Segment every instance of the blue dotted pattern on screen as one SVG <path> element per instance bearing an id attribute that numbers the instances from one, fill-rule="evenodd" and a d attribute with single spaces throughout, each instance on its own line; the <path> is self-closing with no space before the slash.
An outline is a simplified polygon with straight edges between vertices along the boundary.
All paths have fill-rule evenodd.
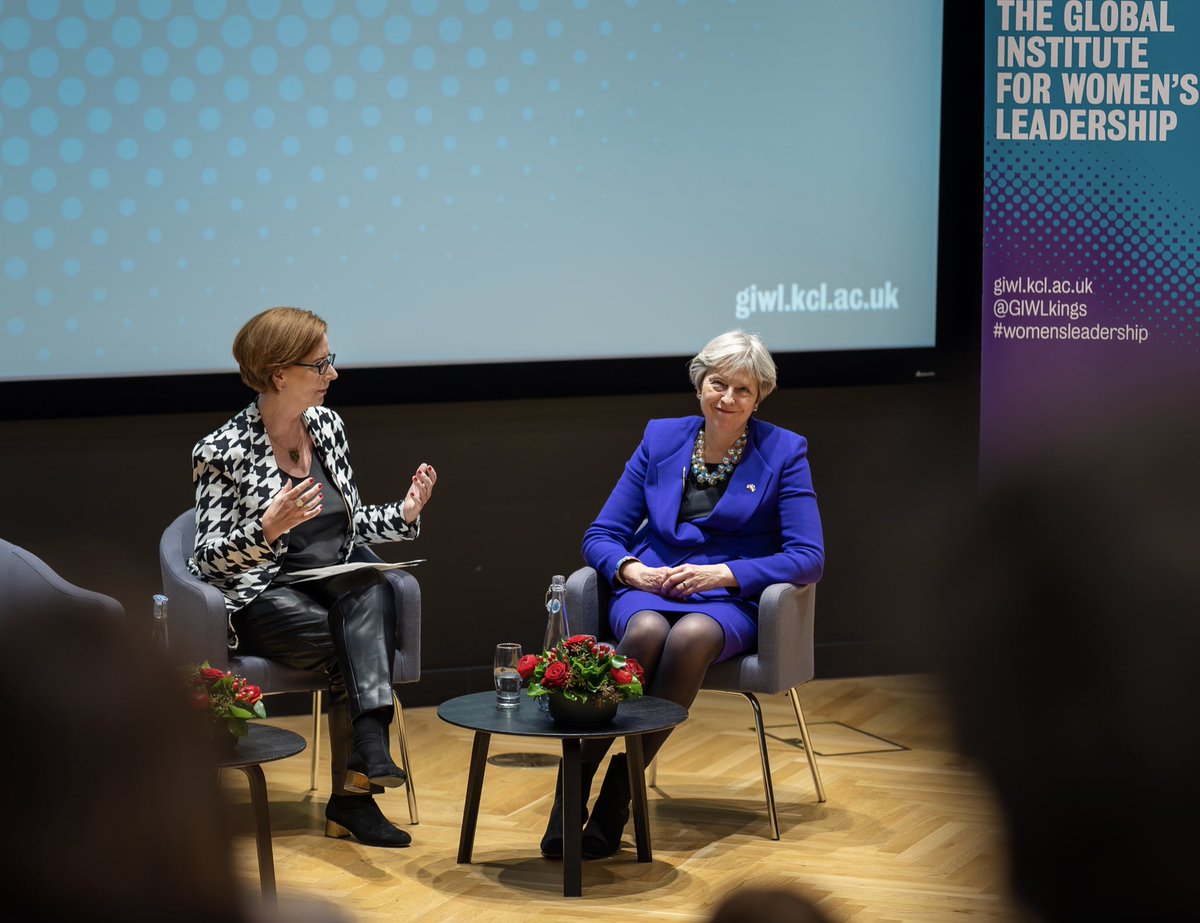
<path id="1" fill-rule="evenodd" d="M 858 273 L 869 283 L 896 273 L 914 305 L 914 326 L 894 331 L 895 345 L 911 345 L 932 331 L 934 228 L 916 230 L 886 195 L 864 204 L 877 239 L 869 245 L 824 231 L 817 219 L 846 205 L 826 174 L 866 160 L 880 190 L 906 186 L 923 202 L 935 202 L 936 120 L 940 4 L 930 0 L 842 0 L 837 4 L 674 0 L 0 0 L 0 237 L 2 378 L 229 369 L 232 334 L 249 315 L 272 304 L 299 304 L 330 316 L 336 347 L 349 365 L 537 359 L 547 355 L 659 355 L 678 351 L 680 322 L 701 337 L 731 326 L 733 294 L 758 278 L 744 263 L 786 280 Z M 847 67 L 836 49 L 862 49 L 864 41 L 921 49 L 906 79 Z M 858 126 L 896 113 L 918 141 L 891 134 L 879 155 L 854 136 Z M 635 338 L 611 321 L 601 338 L 594 331 L 617 305 L 639 328 Z M 780 349 L 844 347 L 793 332 Z M 908 93 L 885 104 L 892 87 Z"/>
<path id="2" fill-rule="evenodd" d="M 165 304 L 163 293 L 203 292 L 206 298 L 238 297 L 231 309 L 242 317 L 271 297 L 268 281 L 282 268 L 304 266 L 314 279 L 322 266 L 354 264 L 359 244 L 395 220 L 418 232 L 463 233 L 447 216 L 468 200 L 486 201 L 495 210 L 529 191 L 528 178 L 561 156 L 576 173 L 587 167 L 579 152 L 558 152 L 570 122 L 582 123 L 640 46 L 664 27 L 631 18 L 619 44 L 612 40 L 638 3 L 412 0 L 408 1 L 160 0 L 0 1 L 0 232 L 4 252 L 6 353 L 33 375 L 61 347 L 103 356 L 145 318 L 170 314 L 177 328 L 198 321 L 212 306 L 191 297 Z M 145 343 L 144 369 L 171 367 L 161 326 Z M 285 234 L 288 246 L 264 252 L 256 243 Z M 62 331 L 87 335 L 87 347 L 57 340 Z M 540 208 L 553 208 L 559 197 L 552 190 L 539 195 Z M 533 82 L 526 72 L 536 64 L 554 77 Z M 405 192 L 415 184 L 437 186 L 429 194 Z M 661 4 L 661 19 L 687 4 Z M 216 355 L 211 367 L 227 366 L 226 356 Z M 64 312 L 47 323 L 51 306 Z"/>

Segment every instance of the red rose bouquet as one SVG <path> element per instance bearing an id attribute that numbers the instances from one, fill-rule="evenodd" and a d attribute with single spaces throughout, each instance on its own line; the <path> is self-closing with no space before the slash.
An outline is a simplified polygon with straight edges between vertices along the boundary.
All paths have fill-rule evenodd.
<path id="1" fill-rule="evenodd" d="M 223 723 L 232 736 L 240 738 L 248 733 L 248 719 L 263 718 L 266 714 L 262 699 L 262 690 L 257 686 L 252 685 L 243 677 L 211 667 L 206 661 L 200 665 L 193 664 L 183 668 L 185 680 L 189 688 L 193 705 L 199 710 L 206 710 L 215 722 Z"/>
<path id="2" fill-rule="evenodd" d="M 561 641 L 555 648 L 538 655 L 528 654 L 517 664 L 522 680 L 528 681 L 527 696 L 537 697 L 558 693 L 573 701 L 623 701 L 643 695 L 644 672 L 637 660 L 617 653 L 611 646 L 588 635 L 576 635 Z"/>

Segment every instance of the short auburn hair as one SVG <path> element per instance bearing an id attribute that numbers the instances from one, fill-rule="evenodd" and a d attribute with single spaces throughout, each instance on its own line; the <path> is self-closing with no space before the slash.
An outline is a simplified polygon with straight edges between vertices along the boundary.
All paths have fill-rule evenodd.
<path id="1" fill-rule="evenodd" d="M 273 307 L 254 316 L 239 330 L 233 342 L 232 353 L 238 364 L 241 377 L 247 386 L 260 393 L 270 390 L 272 373 L 301 361 L 316 348 L 327 329 L 326 322 L 313 312 L 293 307 Z"/>

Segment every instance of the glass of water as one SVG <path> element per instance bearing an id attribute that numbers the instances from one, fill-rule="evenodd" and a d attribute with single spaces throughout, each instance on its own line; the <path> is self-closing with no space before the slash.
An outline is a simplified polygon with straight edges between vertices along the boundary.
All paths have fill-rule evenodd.
<path id="1" fill-rule="evenodd" d="M 521 679 L 517 667 L 522 655 L 522 649 L 519 643 L 507 642 L 496 645 L 494 664 L 494 676 L 497 698 L 497 707 L 514 708 L 519 706 Z"/>

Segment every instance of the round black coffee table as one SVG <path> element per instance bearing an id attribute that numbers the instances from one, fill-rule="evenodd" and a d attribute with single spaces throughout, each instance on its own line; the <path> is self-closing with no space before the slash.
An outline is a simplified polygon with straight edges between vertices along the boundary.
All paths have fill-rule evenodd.
<path id="1" fill-rule="evenodd" d="M 247 776 L 256 828 L 255 833 L 262 894 L 266 902 L 273 903 L 276 899 L 276 885 L 274 872 L 268 799 L 265 777 L 260 764 L 290 757 L 305 749 L 306 741 L 302 736 L 289 730 L 268 725 L 250 723 L 248 727 L 248 735 L 240 739 L 235 747 L 216 761 L 217 769 L 238 769 Z"/>
<path id="2" fill-rule="evenodd" d="M 561 725 L 540 709 L 536 701 L 523 694 L 517 708 L 497 708 L 494 690 L 457 697 L 440 705 L 437 713 L 444 722 L 475 731 L 460 838 L 458 862 L 470 864 L 491 734 L 551 738 L 561 740 L 563 757 L 563 825 L 564 829 L 563 896 L 582 896 L 581 850 L 581 740 L 588 738 L 624 737 L 630 776 L 638 862 L 652 862 L 641 735 L 676 727 L 688 718 L 685 707 L 649 695 L 622 703 L 613 722 L 600 726 Z"/>

